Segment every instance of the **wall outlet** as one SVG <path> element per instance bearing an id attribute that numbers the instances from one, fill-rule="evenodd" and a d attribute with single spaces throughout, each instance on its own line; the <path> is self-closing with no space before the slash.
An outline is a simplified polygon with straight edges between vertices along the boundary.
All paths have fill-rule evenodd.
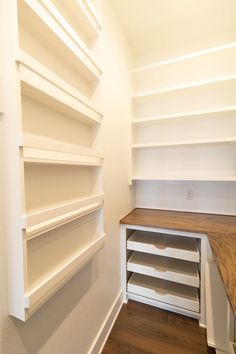
<path id="1" fill-rule="evenodd" d="M 194 193 L 193 189 L 187 189 L 186 194 L 186 199 L 189 200 L 193 200 L 194 198 Z"/>

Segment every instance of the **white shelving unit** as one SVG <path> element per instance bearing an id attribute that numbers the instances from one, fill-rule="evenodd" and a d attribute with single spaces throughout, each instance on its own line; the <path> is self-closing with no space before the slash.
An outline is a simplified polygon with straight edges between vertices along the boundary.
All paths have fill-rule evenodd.
<path id="1" fill-rule="evenodd" d="M 199 319 L 201 323 L 204 323 L 205 314 L 204 299 L 204 276 L 200 276 L 204 274 L 205 254 L 205 249 L 206 235 L 198 233 L 193 233 L 175 230 L 169 230 L 152 228 L 133 225 L 122 225 L 121 230 L 122 246 L 121 244 L 122 260 L 122 278 L 124 301 L 126 302 L 131 299 Z"/>
<path id="2" fill-rule="evenodd" d="M 133 167 L 132 180 L 191 181 L 236 181 L 235 157 L 236 139 L 236 103 L 234 94 L 236 86 L 236 41 L 216 47 L 206 49 L 179 57 L 166 60 L 132 70 L 133 92 L 131 98 L 133 102 L 133 112 L 132 127 L 133 134 L 132 145 Z"/>
<path id="3" fill-rule="evenodd" d="M 102 72 L 89 52 L 89 51 L 74 31 L 50 0 L 19 0 L 19 10 L 20 22 L 27 31 L 34 34 L 43 36 L 43 39 L 45 46 L 55 48 L 60 55 L 63 61 L 69 61 L 71 66 L 73 66 L 75 71 L 84 76 L 88 80 L 98 80 Z"/>
<path id="4" fill-rule="evenodd" d="M 25 321 L 59 289 L 93 258 L 104 245 L 105 237 L 103 226 L 103 210 L 104 196 L 102 186 L 102 173 L 103 157 L 101 139 L 102 112 L 93 102 L 94 83 L 98 84 L 102 72 L 92 54 L 92 50 L 83 39 L 88 37 L 96 39 L 101 28 L 100 20 L 89 0 L 73 1 L 74 19 L 78 16 L 82 24 L 79 34 L 75 23 L 69 20 L 67 12 L 55 1 L 47 0 L 18 0 L 11 9 L 12 18 L 10 20 L 13 39 L 12 44 L 14 56 L 8 59 L 12 61 L 11 100 L 16 103 L 11 106 L 18 108 L 10 115 L 15 124 L 8 125 L 8 134 L 13 143 L 7 147 L 11 161 L 11 170 L 18 194 L 11 193 L 9 197 L 9 219 L 14 218 L 9 236 L 8 258 L 9 262 L 9 313 L 21 320 Z M 66 8 L 66 2 L 60 1 Z"/>

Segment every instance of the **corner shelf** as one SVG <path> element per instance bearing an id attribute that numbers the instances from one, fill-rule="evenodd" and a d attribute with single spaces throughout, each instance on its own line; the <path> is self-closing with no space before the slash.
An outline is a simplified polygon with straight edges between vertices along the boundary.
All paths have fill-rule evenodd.
<path id="1" fill-rule="evenodd" d="M 83 76 L 89 81 L 98 80 L 102 72 L 89 53 L 89 51 L 85 49 L 85 45 L 81 44 L 81 40 L 78 41 L 77 34 L 75 41 L 75 36 L 71 37 L 71 33 L 75 33 L 74 32 L 69 25 L 59 13 L 58 11 L 54 12 L 54 5 L 48 0 L 20 0 L 19 13 L 23 15 L 24 26 L 36 32 L 39 36 L 42 32 L 45 38 L 48 42 L 46 43 L 48 48 L 49 48 L 56 43 L 60 48 L 60 53 L 63 53 L 65 61 L 70 61 L 70 63 L 79 74 Z M 68 36 L 68 28 L 70 29 L 69 34 Z"/>
<path id="2" fill-rule="evenodd" d="M 215 144 L 227 144 L 236 143 L 236 137 L 232 137 L 226 138 L 228 137 L 224 138 L 218 138 L 198 139 L 200 140 L 195 139 L 189 140 L 183 141 L 185 140 L 179 141 L 175 141 L 165 142 L 155 143 L 137 144 L 133 144 L 132 147 L 134 149 L 139 149 L 168 147 L 174 147 L 192 145 L 196 145 Z"/>
<path id="3" fill-rule="evenodd" d="M 20 139 L 19 145 L 22 149 L 23 161 L 26 163 L 60 164 L 79 165 L 97 166 L 101 166 L 103 161 L 103 157 L 101 153 L 92 150 L 79 147 L 75 145 L 64 143 L 59 143 L 61 142 L 30 135 L 26 135 L 24 136 L 20 135 Z"/>
<path id="4" fill-rule="evenodd" d="M 174 114 L 158 116 L 154 117 L 145 117 L 137 119 L 133 119 L 132 122 L 133 125 L 145 124 L 149 124 L 154 123 L 159 121 L 163 121 L 180 119 L 189 118 L 187 119 L 195 118 L 199 118 L 206 115 L 215 115 L 228 112 L 235 112 L 236 115 L 236 105 L 230 105 L 232 106 L 215 107 L 217 108 L 199 110 L 187 112 L 183 112 Z"/>
<path id="5" fill-rule="evenodd" d="M 36 311 L 38 307 L 42 305 L 46 301 L 67 282 L 83 267 L 90 261 L 99 250 L 103 247 L 105 238 L 105 234 L 104 234 L 79 251 L 61 264 L 60 268 L 53 272 L 45 279 L 31 289 L 26 292 L 24 297 L 25 309 L 27 309 L 27 314 L 29 315 Z"/>
<path id="6" fill-rule="evenodd" d="M 29 97 L 58 111 L 67 115 L 72 118 L 77 119 L 89 124 L 101 123 L 102 115 L 96 107 L 92 104 L 90 100 L 49 70 L 44 66 L 20 49 L 17 54 L 16 62 L 17 62 L 22 89 L 22 93 Z"/>
<path id="7" fill-rule="evenodd" d="M 211 85 L 224 82 L 227 81 L 231 81 L 236 79 L 236 74 L 232 75 L 223 76 L 211 79 L 192 82 L 186 84 L 178 85 L 161 89 L 134 94 L 131 97 L 133 101 L 142 101 L 154 96 L 161 94 L 166 94 L 182 90 L 188 90 L 193 88 L 197 88 L 202 86 Z"/>
<path id="8" fill-rule="evenodd" d="M 28 240 L 43 234 L 51 230 L 82 217 L 99 209 L 103 208 L 104 198 L 104 194 L 100 194 L 64 203 L 53 207 L 38 211 L 22 216 L 22 227 L 25 231 L 26 239 Z"/>

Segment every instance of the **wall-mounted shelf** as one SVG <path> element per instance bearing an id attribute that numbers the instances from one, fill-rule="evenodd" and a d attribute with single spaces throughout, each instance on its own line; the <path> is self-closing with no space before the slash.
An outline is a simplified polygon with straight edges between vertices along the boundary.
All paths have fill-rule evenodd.
<path id="1" fill-rule="evenodd" d="M 41 282 L 25 293 L 25 309 L 27 309 L 27 313 L 30 314 L 36 310 L 40 306 L 59 289 L 71 278 L 83 267 L 90 261 L 99 250 L 103 247 L 105 238 L 105 233 L 103 235 L 82 249 L 81 249 L 74 255 L 70 259 L 66 259 L 56 271 L 51 273 L 48 277 Z"/>
<path id="2" fill-rule="evenodd" d="M 83 267 L 93 259 L 98 251 L 102 248 L 105 240 L 103 221 L 103 209 L 104 199 L 102 177 L 103 154 L 101 150 L 101 129 L 102 115 L 99 108 L 94 104 L 92 94 L 99 83 L 99 78 L 102 72 L 86 43 L 86 35 L 76 29 L 84 26 L 92 37 L 96 37 L 101 27 L 92 5 L 83 0 L 17 0 L 9 5 L 9 22 L 6 33 L 10 33 L 6 68 L 9 78 L 9 84 L 6 89 L 7 114 L 11 117 L 10 123 L 5 126 L 9 142 L 6 152 L 11 162 L 8 173 L 11 178 L 9 184 L 9 215 L 10 225 L 8 234 L 9 292 L 9 314 L 23 321 L 27 319 Z M 63 3 L 70 9 L 70 4 L 78 25 L 69 20 L 66 11 L 59 5 Z M 89 268 L 95 266 L 90 262 Z M 12 191 L 12 182 L 15 186 Z"/>
<path id="3" fill-rule="evenodd" d="M 97 210 L 103 208 L 104 197 L 103 193 L 98 195 L 90 196 L 89 197 L 64 203 L 57 206 L 34 212 L 22 217 L 22 228 L 25 229 L 25 234 L 27 239 L 31 239 L 58 227 L 84 216 Z"/>
<path id="4" fill-rule="evenodd" d="M 189 145 L 196 145 L 215 144 L 227 144 L 236 143 L 236 137 L 229 137 L 231 138 L 225 137 L 227 138 L 216 138 L 200 139 L 198 140 L 194 139 L 186 141 L 177 141 L 163 142 L 155 143 L 137 144 L 133 144 L 132 147 L 134 149 L 140 149 L 164 147 L 173 147 Z"/>
<path id="5" fill-rule="evenodd" d="M 60 56 L 66 62 L 70 61 L 70 66 L 80 75 L 84 77 L 89 81 L 98 80 L 101 74 L 101 70 L 90 55 L 88 51 L 86 51 L 84 46 L 81 46 L 81 43 L 72 39 L 71 34 L 68 35 L 68 25 L 61 16 L 58 15 L 58 12 L 54 13 L 53 8 L 54 7 L 49 0 L 45 1 L 29 0 L 19 0 L 19 7 L 20 21 L 24 23 L 24 27 L 39 37 L 43 36 L 44 41 L 48 48 L 52 47 L 57 49 Z M 66 26 L 67 31 L 64 30 Z"/>
<path id="6" fill-rule="evenodd" d="M 22 85 L 22 94 L 26 95 L 48 106 L 73 118 L 89 124 L 97 123 L 101 123 L 102 115 L 89 99 L 83 95 L 77 90 L 53 73 L 33 58 L 24 52 L 20 50 L 17 56 L 17 62 L 19 66 L 19 74 Z"/>
<path id="7" fill-rule="evenodd" d="M 131 74 L 134 74 L 149 70 L 152 70 L 157 68 L 163 66 L 176 63 L 179 62 L 193 59 L 202 56 L 222 51 L 233 48 L 236 48 L 236 42 L 230 42 L 232 43 L 227 43 L 222 45 L 198 51 L 181 56 L 161 61 L 153 64 L 140 67 L 131 70 Z"/>
<path id="8" fill-rule="evenodd" d="M 69 144 L 53 140 L 43 138 L 31 135 L 19 135 L 19 145 L 22 149 L 23 153 L 23 158 L 24 162 L 37 163 L 67 164 L 74 165 L 82 165 L 101 166 L 103 161 L 103 157 L 102 153 L 89 149 L 82 148 L 76 145 Z"/>
<path id="9" fill-rule="evenodd" d="M 102 25 L 96 9 L 90 1 L 82 0 L 72 0 L 69 2 L 66 0 L 51 0 L 56 5 L 58 9 L 65 17 L 67 21 L 74 29 L 83 39 L 90 48 L 98 37 L 99 33 L 102 29 Z"/>
<path id="10" fill-rule="evenodd" d="M 132 180 L 137 181 L 197 181 L 203 181 L 218 182 L 222 181 L 229 182 L 235 182 L 236 180 L 236 176 L 222 176 L 212 175 L 214 176 L 202 175 L 197 176 L 195 175 L 188 175 L 190 176 L 184 175 L 179 175 L 177 176 L 173 174 L 165 175 L 159 175 L 157 174 L 152 176 L 150 175 L 145 175 L 139 176 L 137 175 L 132 177 Z"/>
<path id="11" fill-rule="evenodd" d="M 160 121 L 174 120 L 181 119 L 201 118 L 201 117 L 213 115 L 211 116 L 218 116 L 219 114 L 223 114 L 229 112 L 235 113 L 236 115 L 236 106 L 232 105 L 232 106 L 219 107 L 210 109 L 197 110 L 195 111 L 185 112 L 174 114 L 165 115 L 153 117 L 145 117 L 138 119 L 134 119 L 132 120 L 132 124 L 136 125 L 141 124 L 147 124 L 154 123 Z"/>
<path id="12" fill-rule="evenodd" d="M 186 84 L 178 85 L 161 89 L 134 94 L 130 97 L 132 98 L 134 102 L 137 101 L 145 101 L 148 99 L 152 98 L 157 95 L 162 94 L 166 94 L 182 90 L 187 90 L 200 87 L 202 86 L 218 84 L 219 83 L 235 80 L 236 78 L 236 74 L 232 74 L 234 75 L 229 75 L 215 78 L 211 79 L 192 82 Z"/>

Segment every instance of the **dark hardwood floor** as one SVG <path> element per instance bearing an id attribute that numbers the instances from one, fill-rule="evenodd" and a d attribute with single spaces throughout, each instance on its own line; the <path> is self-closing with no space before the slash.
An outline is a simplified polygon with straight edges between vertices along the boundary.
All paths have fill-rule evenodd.
<path id="1" fill-rule="evenodd" d="M 147 305 L 133 301 L 129 301 L 127 305 L 123 305 L 122 309 L 117 319 L 104 348 L 102 354 L 179 354 L 212 354 L 216 352 L 211 348 L 207 347 L 206 340 L 206 331 L 198 326 L 198 321 L 193 319 L 166 311 Z"/>

